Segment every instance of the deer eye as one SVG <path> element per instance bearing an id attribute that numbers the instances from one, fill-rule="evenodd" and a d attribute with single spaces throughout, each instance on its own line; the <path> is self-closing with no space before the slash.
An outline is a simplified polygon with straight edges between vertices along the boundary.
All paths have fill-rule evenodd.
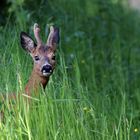
<path id="1" fill-rule="evenodd" d="M 35 61 L 36 61 L 40 60 L 39 56 L 36 56 L 34 57 Z"/>
<path id="2" fill-rule="evenodd" d="M 55 60 L 56 56 L 55 58 L 55 54 L 52 58 L 52 60 Z"/>

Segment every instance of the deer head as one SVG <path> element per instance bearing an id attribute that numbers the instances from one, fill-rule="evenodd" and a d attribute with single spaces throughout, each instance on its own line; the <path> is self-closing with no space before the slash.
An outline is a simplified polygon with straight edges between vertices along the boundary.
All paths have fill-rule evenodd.
<path id="1" fill-rule="evenodd" d="M 20 37 L 21 41 L 21 45 L 23 49 L 30 53 L 31 57 L 33 58 L 34 64 L 34 70 L 39 76 L 44 77 L 49 77 L 52 73 L 55 67 L 56 60 L 55 59 L 55 53 L 57 46 L 57 45 L 59 42 L 59 29 L 55 27 L 51 26 L 50 28 L 50 32 L 47 39 L 46 43 L 43 43 L 40 37 L 39 32 L 40 34 L 40 29 L 37 23 L 35 23 L 34 26 L 34 35 L 37 42 L 36 44 L 33 39 L 26 33 L 25 32 L 21 32 Z"/>

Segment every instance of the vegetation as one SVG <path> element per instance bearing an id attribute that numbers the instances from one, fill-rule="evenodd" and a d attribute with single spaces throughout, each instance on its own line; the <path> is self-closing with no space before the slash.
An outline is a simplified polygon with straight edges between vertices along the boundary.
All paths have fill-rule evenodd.
<path id="1" fill-rule="evenodd" d="M 100 0 L 57 0 L 39 1 L 15 0 L 11 1 L 9 0 L 10 4 L 8 12 L 9 17 L 6 17 L 6 24 L 0 27 L 0 93 L 9 93 L 14 92 L 19 93 L 23 90 L 32 69 L 32 61 L 29 56 L 21 49 L 19 41 L 19 35 L 22 30 L 26 31 L 33 35 L 32 26 L 34 22 L 38 22 L 42 29 L 42 35 L 46 24 L 55 24 L 59 26 L 61 31 L 61 40 L 57 55 L 58 64 L 54 73 L 50 80 L 45 92 L 40 91 L 40 98 L 34 98 L 30 110 L 22 99 L 16 102 L 10 102 L 10 105 L 7 100 L 1 103 L 1 110 L 5 109 L 5 121 L 0 123 L 0 140 L 27 140 L 88 140 L 140 140 L 140 134 L 140 77 L 140 32 L 139 27 L 140 23 L 140 19 L 137 13 L 129 8 L 125 0 L 125 4 L 120 1 L 110 0 L 106 1 Z M 46 37 L 41 36 L 45 39 Z"/>

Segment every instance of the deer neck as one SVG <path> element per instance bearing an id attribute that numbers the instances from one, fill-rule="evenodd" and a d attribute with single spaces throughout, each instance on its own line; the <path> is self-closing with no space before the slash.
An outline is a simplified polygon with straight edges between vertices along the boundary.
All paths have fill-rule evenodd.
<path id="1" fill-rule="evenodd" d="M 49 77 L 41 77 L 33 68 L 33 70 L 27 84 L 26 84 L 25 88 L 25 92 L 28 96 L 32 96 L 32 92 L 33 93 L 37 95 L 39 94 L 39 91 L 40 87 L 43 87 L 44 90 L 49 80 Z"/>

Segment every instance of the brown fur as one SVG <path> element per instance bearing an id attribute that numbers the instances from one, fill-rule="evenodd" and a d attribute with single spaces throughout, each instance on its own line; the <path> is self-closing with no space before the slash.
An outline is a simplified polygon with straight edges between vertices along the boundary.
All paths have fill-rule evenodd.
<path id="1" fill-rule="evenodd" d="M 32 97 L 32 93 L 34 93 L 37 97 L 39 93 L 39 88 L 42 87 L 43 87 L 44 90 L 49 80 L 49 78 L 53 71 L 55 67 L 55 59 L 52 58 L 56 55 L 55 54 L 56 48 L 59 41 L 59 29 L 52 26 L 50 27 L 50 31 L 47 42 L 46 44 L 43 44 L 41 39 L 39 35 L 40 29 L 38 25 L 38 24 L 35 23 L 34 26 L 34 35 L 36 39 L 37 43 L 37 44 L 35 43 L 31 37 L 27 34 L 23 32 L 22 31 L 20 36 L 21 38 L 21 44 L 22 48 L 28 52 L 32 57 L 34 62 L 34 66 L 30 77 L 27 84 L 26 84 L 24 93 L 22 94 L 18 94 L 19 96 L 24 95 L 26 95 L 27 99 L 28 97 Z M 48 65 L 51 67 L 51 72 L 48 74 L 44 76 L 43 73 L 41 69 L 43 69 L 43 66 L 45 66 Z M 8 99 L 16 99 L 19 97 L 15 94 L 9 94 L 8 97 Z M 39 60 L 35 60 L 35 57 L 37 56 Z M 1 99 L 4 100 L 3 96 L 1 96 Z"/>

